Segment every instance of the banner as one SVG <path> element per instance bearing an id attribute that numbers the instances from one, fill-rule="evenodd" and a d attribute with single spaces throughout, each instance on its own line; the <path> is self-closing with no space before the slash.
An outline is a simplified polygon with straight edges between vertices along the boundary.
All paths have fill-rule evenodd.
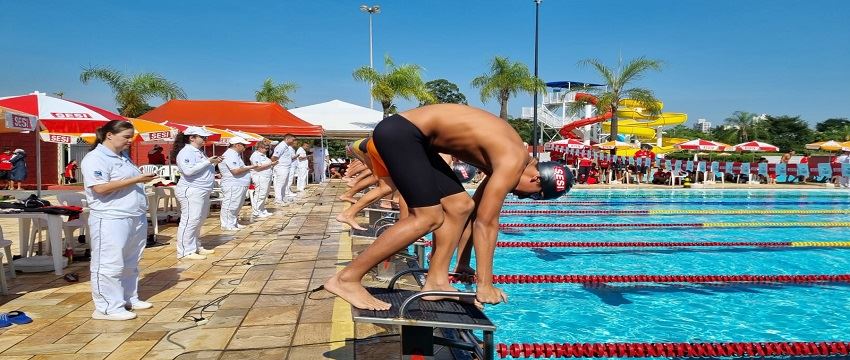
<path id="1" fill-rule="evenodd" d="M 5 127 L 9 129 L 14 129 L 22 131 L 34 131 L 36 128 L 37 118 L 33 116 L 18 114 L 7 111 L 5 111 Z"/>

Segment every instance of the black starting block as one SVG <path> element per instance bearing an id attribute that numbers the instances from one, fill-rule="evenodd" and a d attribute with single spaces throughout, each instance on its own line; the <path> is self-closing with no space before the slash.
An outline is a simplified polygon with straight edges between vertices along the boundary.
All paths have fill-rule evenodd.
<path id="1" fill-rule="evenodd" d="M 475 293 L 461 292 L 431 291 L 421 292 L 393 289 L 394 284 L 400 276 L 423 271 L 425 269 L 412 269 L 398 273 L 390 282 L 390 289 L 366 288 L 376 298 L 392 305 L 389 311 L 376 311 L 353 308 L 353 317 L 355 322 L 360 322 L 401 326 L 401 360 L 418 359 L 434 359 L 434 345 L 440 345 L 468 352 L 478 359 L 492 360 L 494 352 L 493 335 L 496 327 L 486 315 L 471 302 L 449 300 L 435 301 L 425 301 L 420 298 L 427 296 L 450 296 L 462 299 L 475 299 Z M 458 336 L 447 338 L 434 335 L 435 329 L 452 329 L 458 331 Z M 471 332 L 478 329 L 483 332 L 483 349 Z"/>

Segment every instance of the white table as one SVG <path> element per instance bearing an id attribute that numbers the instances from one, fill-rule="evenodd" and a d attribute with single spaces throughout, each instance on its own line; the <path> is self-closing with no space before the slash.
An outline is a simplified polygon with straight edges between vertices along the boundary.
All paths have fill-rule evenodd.
<path id="1" fill-rule="evenodd" d="M 48 226 L 48 237 L 50 242 L 52 257 L 55 273 L 60 276 L 64 274 L 63 267 L 63 252 L 64 248 L 62 245 L 62 230 L 63 216 L 37 212 L 22 212 L 20 213 L 6 213 L 0 214 L 0 219 L 5 218 L 14 218 L 19 220 L 19 246 L 22 258 L 26 256 L 28 252 L 30 228 L 34 219 L 40 219 L 45 221 Z"/>

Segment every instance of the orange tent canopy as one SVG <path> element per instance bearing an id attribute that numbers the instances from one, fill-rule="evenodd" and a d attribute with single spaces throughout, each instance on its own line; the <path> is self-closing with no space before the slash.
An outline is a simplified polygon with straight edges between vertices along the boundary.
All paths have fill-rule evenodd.
<path id="1" fill-rule="evenodd" d="M 323 132 L 321 126 L 313 125 L 297 117 L 278 104 L 273 103 L 220 100 L 171 100 L 139 117 L 156 122 L 170 121 L 184 125 L 205 126 L 238 130 L 266 135 L 282 135 L 290 133 L 299 136 L 320 136 Z"/>

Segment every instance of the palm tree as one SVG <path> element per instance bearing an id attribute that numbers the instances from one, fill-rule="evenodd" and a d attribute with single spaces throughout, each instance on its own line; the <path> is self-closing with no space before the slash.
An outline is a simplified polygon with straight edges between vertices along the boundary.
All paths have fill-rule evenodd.
<path id="1" fill-rule="evenodd" d="M 144 73 L 131 76 L 127 76 L 116 70 L 105 67 L 90 67 L 84 69 L 80 76 L 80 80 L 84 85 L 93 79 L 101 80 L 111 88 L 115 94 L 115 99 L 120 114 L 129 117 L 136 117 L 151 109 L 147 102 L 153 98 L 159 98 L 164 100 L 185 99 L 187 94 L 176 84 L 155 73 Z"/>
<path id="2" fill-rule="evenodd" d="M 545 83 L 538 79 L 536 81 L 526 65 L 520 62 L 512 62 L 507 57 L 495 56 L 490 67 L 490 72 L 477 77 L 473 79 L 471 85 L 476 88 L 480 89 L 481 101 L 485 103 L 491 98 L 496 98 L 500 105 L 500 117 L 505 120 L 508 120 L 508 100 L 522 91 L 530 94 L 537 90 L 545 93 Z"/>
<path id="3" fill-rule="evenodd" d="M 297 90 L 298 86 L 296 83 L 291 82 L 287 82 L 275 85 L 271 78 L 267 78 L 264 82 L 260 90 L 256 91 L 255 94 L 256 101 L 261 102 L 267 102 L 280 104 L 280 105 L 285 107 L 295 101 L 289 95 Z"/>
<path id="4" fill-rule="evenodd" d="M 731 116 L 725 119 L 726 123 L 736 128 L 740 142 L 745 142 L 750 140 L 749 135 L 755 135 L 756 128 L 754 119 L 756 115 L 748 112 L 740 111 L 735 111 Z"/>
<path id="5" fill-rule="evenodd" d="M 421 76 L 421 67 L 414 64 L 410 64 L 396 65 L 389 55 L 385 55 L 385 72 L 381 73 L 372 68 L 365 66 L 357 69 L 352 73 L 355 80 L 366 82 L 372 85 L 371 93 L 373 98 L 377 100 L 381 103 L 385 118 L 393 113 L 396 107 L 393 102 L 396 97 L 400 97 L 407 100 L 417 99 L 422 103 L 429 103 L 435 101 L 434 97 L 426 88 Z"/>
<path id="6" fill-rule="evenodd" d="M 639 57 L 624 64 L 621 58 L 616 69 L 609 68 L 596 59 L 586 59 L 579 62 L 580 66 L 589 66 L 595 69 L 601 75 L 606 86 L 605 90 L 585 89 L 589 92 L 594 93 L 598 99 L 596 107 L 600 115 L 611 111 L 611 139 L 616 140 L 618 133 L 618 123 L 617 112 L 620 101 L 627 98 L 635 100 L 642 105 L 645 111 L 652 115 L 660 114 L 660 102 L 649 89 L 637 87 L 630 87 L 632 83 L 641 79 L 648 70 L 661 71 L 662 61 Z M 570 107 L 575 108 L 583 106 L 587 101 L 578 101 Z"/>

